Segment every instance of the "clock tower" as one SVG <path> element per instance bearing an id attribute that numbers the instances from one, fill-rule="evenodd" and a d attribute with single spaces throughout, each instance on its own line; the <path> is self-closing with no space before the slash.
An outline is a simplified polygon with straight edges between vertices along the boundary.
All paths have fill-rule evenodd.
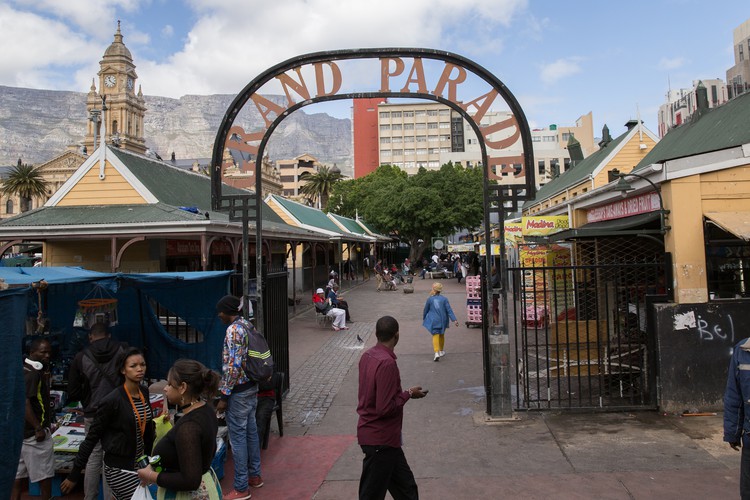
<path id="1" fill-rule="evenodd" d="M 119 20 L 113 43 L 106 49 L 100 64 L 98 94 L 93 81 L 87 99 L 87 109 L 89 118 L 86 137 L 84 143 L 89 154 L 93 154 L 95 137 L 97 147 L 103 139 L 108 144 L 142 154 L 146 151 L 144 132 L 145 99 L 139 85 L 137 95 L 135 91 L 137 77 L 130 50 L 124 45 Z M 104 120 L 106 137 L 101 138 L 101 120 Z"/>

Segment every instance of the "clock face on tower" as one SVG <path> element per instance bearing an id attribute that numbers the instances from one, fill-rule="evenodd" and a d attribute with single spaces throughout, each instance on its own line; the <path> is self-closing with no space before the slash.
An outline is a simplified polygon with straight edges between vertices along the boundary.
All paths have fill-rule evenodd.
<path id="1" fill-rule="evenodd" d="M 134 86 L 134 82 L 133 78 L 128 77 L 127 80 L 127 88 L 130 90 L 132 90 Z"/>
<path id="2" fill-rule="evenodd" d="M 104 79 L 104 83 L 106 86 L 111 88 L 115 86 L 116 82 L 116 77 L 113 75 L 106 75 Z"/>

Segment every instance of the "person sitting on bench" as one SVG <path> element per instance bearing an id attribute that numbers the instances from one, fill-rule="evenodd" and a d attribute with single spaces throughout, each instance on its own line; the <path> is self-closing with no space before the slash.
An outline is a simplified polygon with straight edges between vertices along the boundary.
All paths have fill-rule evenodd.
<path id="1" fill-rule="evenodd" d="M 330 299 L 323 298 L 325 293 L 322 288 L 318 288 L 315 295 L 313 297 L 313 303 L 318 312 L 332 318 L 333 322 L 332 326 L 334 331 L 344 330 L 348 329 L 345 324 L 345 317 L 346 313 L 343 309 L 335 308 L 331 303 Z"/>
<path id="2" fill-rule="evenodd" d="M 344 309 L 345 313 L 346 322 L 352 322 L 347 301 L 342 298 L 338 295 L 339 285 L 334 283 L 331 289 L 328 294 L 328 298 L 334 308 Z"/>

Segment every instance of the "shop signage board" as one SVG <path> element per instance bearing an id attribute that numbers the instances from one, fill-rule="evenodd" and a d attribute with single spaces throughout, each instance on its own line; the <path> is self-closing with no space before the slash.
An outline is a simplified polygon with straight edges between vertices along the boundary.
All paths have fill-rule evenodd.
<path id="1" fill-rule="evenodd" d="M 567 214 L 559 216 L 536 216 L 522 217 L 521 223 L 522 229 L 523 236 L 544 236 L 570 228 Z"/>
<path id="2" fill-rule="evenodd" d="M 651 192 L 642 195 L 630 197 L 605 205 L 593 208 L 586 211 L 586 217 L 587 223 L 599 222 L 604 221 L 622 218 L 645 213 L 655 212 L 661 210 L 659 196 L 656 192 Z"/>

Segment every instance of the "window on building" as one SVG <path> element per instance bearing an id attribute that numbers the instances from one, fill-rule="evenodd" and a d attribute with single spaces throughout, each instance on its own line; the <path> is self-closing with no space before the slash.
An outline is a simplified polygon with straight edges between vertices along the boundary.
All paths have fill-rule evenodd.
<path id="1" fill-rule="evenodd" d="M 557 142 L 557 136 L 555 135 L 545 135 L 544 137 L 543 135 L 543 141 L 541 142 Z"/>
<path id="2" fill-rule="evenodd" d="M 404 149 L 404 156 L 413 156 L 415 152 L 415 150 L 411 148 L 407 149 Z"/>
<path id="3" fill-rule="evenodd" d="M 404 111 L 403 113 L 403 117 L 405 118 L 409 118 L 414 117 L 414 112 L 412 111 Z"/>
<path id="4" fill-rule="evenodd" d="M 439 136 L 437 135 L 429 135 L 428 137 L 428 141 L 431 142 L 439 142 Z"/>
<path id="5" fill-rule="evenodd" d="M 426 155 L 427 153 L 427 148 L 417 148 L 416 150 L 416 154 L 419 155 Z"/>
<path id="6" fill-rule="evenodd" d="M 404 143 L 414 143 L 414 137 L 412 136 L 405 136 L 404 139 Z"/>
<path id="7" fill-rule="evenodd" d="M 428 110 L 427 112 L 427 116 L 438 116 L 438 110 Z"/>
<path id="8" fill-rule="evenodd" d="M 540 175 L 544 175 L 545 173 L 545 161 L 543 160 L 539 160 L 538 163 L 538 174 Z"/>
<path id="9" fill-rule="evenodd" d="M 571 159 L 569 158 L 564 158 L 564 171 L 568 171 L 571 165 Z"/>
<path id="10" fill-rule="evenodd" d="M 404 130 L 414 130 L 414 124 L 412 123 L 408 123 L 404 124 Z"/>
<path id="11" fill-rule="evenodd" d="M 399 144 L 403 142 L 403 137 L 397 136 L 395 136 L 391 138 L 392 143 L 395 144 Z"/>
<path id="12" fill-rule="evenodd" d="M 392 112 L 391 113 L 391 118 L 401 118 L 402 116 L 402 112 L 400 111 L 394 111 Z"/>
<path id="13" fill-rule="evenodd" d="M 380 118 L 389 118 L 390 114 L 389 112 L 380 112 L 379 114 Z"/>
<path id="14" fill-rule="evenodd" d="M 567 142 L 569 141 L 570 137 L 572 134 L 568 132 L 563 132 L 561 135 L 562 142 L 568 143 Z"/>
<path id="15" fill-rule="evenodd" d="M 433 160 L 432 161 L 428 161 L 428 168 L 431 169 L 438 169 L 440 166 L 439 161 Z"/>
<path id="16" fill-rule="evenodd" d="M 450 122 L 440 122 L 439 124 L 439 128 L 442 129 L 449 129 L 450 127 Z"/>
<path id="17" fill-rule="evenodd" d="M 744 61 L 744 47 L 741 43 L 738 47 L 739 51 L 739 62 Z"/>
<path id="18" fill-rule="evenodd" d="M 286 182 L 287 183 L 296 181 L 296 179 L 294 175 L 292 175 L 282 176 L 284 175 L 280 176 L 282 182 Z"/>
<path id="19" fill-rule="evenodd" d="M 415 162 L 413 161 L 408 161 L 404 162 L 404 168 L 409 169 L 414 169 L 415 167 Z"/>
<path id="20" fill-rule="evenodd" d="M 399 168 L 403 168 L 404 167 L 404 163 L 402 162 L 394 162 L 391 164 Z"/>
<path id="21" fill-rule="evenodd" d="M 381 124 L 380 127 L 380 131 L 388 131 L 391 129 L 389 124 Z"/>
<path id="22" fill-rule="evenodd" d="M 532 136 L 532 142 L 541 142 L 541 137 L 539 136 Z"/>
<path id="23" fill-rule="evenodd" d="M 392 130 L 394 131 L 398 131 L 402 130 L 402 124 L 398 123 L 400 124 L 392 124 Z"/>
<path id="24" fill-rule="evenodd" d="M 746 297 L 750 294 L 750 244 L 725 231 L 707 218 L 704 225 L 704 231 L 706 239 L 706 266 L 708 291 L 710 299 Z"/>
<path id="25" fill-rule="evenodd" d="M 13 214 L 14 212 L 14 204 L 12 200 L 10 199 L 8 199 L 6 203 L 6 214 Z"/>
<path id="26" fill-rule="evenodd" d="M 452 151 L 450 147 L 441 147 L 440 150 L 441 153 L 447 153 L 452 152 Z"/>
<path id="27" fill-rule="evenodd" d="M 393 149 L 392 151 L 392 155 L 395 156 L 402 156 L 403 154 L 403 150 L 401 149 Z"/>
<path id="28" fill-rule="evenodd" d="M 432 123 L 428 123 L 427 126 L 428 129 L 438 129 L 438 123 L 430 122 Z"/>
<path id="29" fill-rule="evenodd" d="M 415 117 L 425 117 L 426 115 L 426 110 L 417 110 L 415 113 Z"/>
<path id="30" fill-rule="evenodd" d="M 421 161 L 417 162 L 417 168 L 427 168 L 428 163 L 425 161 Z"/>
<path id="31" fill-rule="evenodd" d="M 438 148 L 429 148 L 428 151 L 428 153 L 432 155 L 433 154 L 438 154 L 440 153 L 440 149 Z"/>
<path id="32" fill-rule="evenodd" d="M 425 123 L 417 123 L 415 127 L 418 130 L 424 130 L 427 128 L 427 124 Z"/>
<path id="33" fill-rule="evenodd" d="M 449 141 L 451 140 L 451 136 L 449 135 L 441 135 L 440 137 L 440 141 Z"/>
<path id="34" fill-rule="evenodd" d="M 450 116 L 450 110 L 448 109 L 440 109 L 439 112 L 439 116 Z"/>
<path id="35" fill-rule="evenodd" d="M 423 135 L 420 135 L 416 136 L 416 142 L 427 142 L 427 137 Z"/>
<path id="36" fill-rule="evenodd" d="M 389 137 L 381 137 L 380 139 L 380 143 L 383 144 L 388 144 L 391 142 L 391 138 Z"/>
<path id="37" fill-rule="evenodd" d="M 380 152 L 380 156 L 383 157 L 390 157 L 391 155 L 391 150 L 389 149 L 381 149 Z"/>

